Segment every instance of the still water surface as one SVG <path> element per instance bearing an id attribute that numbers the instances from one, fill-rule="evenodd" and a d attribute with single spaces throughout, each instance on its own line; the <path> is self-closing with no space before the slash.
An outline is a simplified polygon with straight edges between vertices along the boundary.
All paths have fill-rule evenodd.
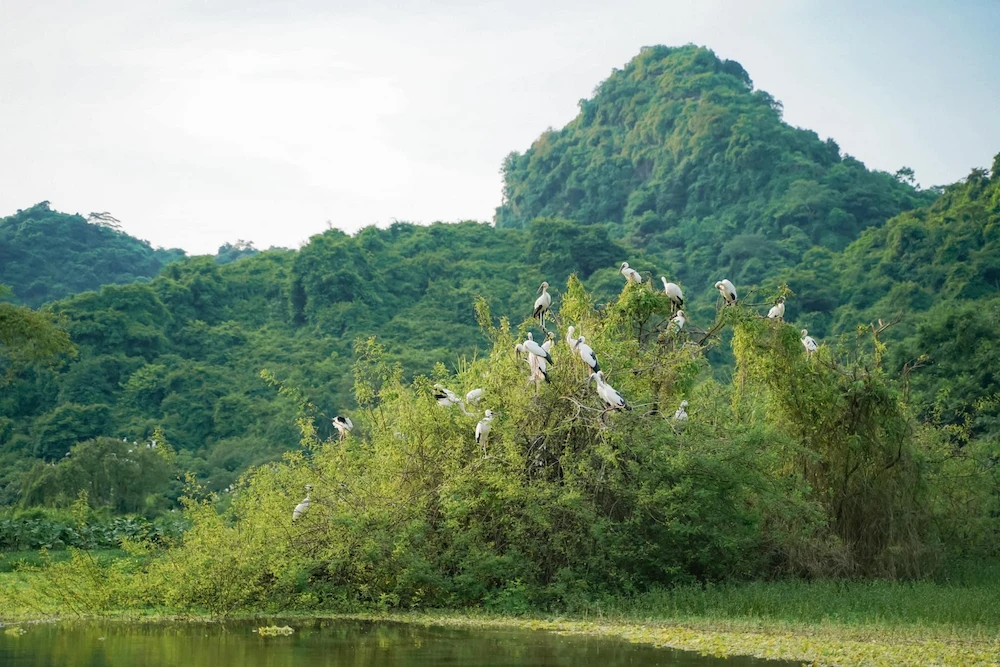
<path id="1" fill-rule="evenodd" d="M 561 635 L 544 631 L 490 630 L 432 627 L 396 623 L 322 619 L 278 621 L 295 629 L 294 635 L 285 637 L 260 637 L 253 629 L 274 622 L 182 623 L 86 623 L 26 625 L 22 637 L 0 636 L 0 667 L 426 667 L 435 666 L 458 667 L 627 667 L 644 666 L 696 667 L 772 667 L 785 664 L 744 658 L 718 659 L 608 639 Z"/>

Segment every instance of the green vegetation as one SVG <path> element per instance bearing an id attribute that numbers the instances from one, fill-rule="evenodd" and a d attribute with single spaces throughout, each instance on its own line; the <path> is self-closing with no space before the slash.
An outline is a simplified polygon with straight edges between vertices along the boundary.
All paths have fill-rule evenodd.
<path id="1" fill-rule="evenodd" d="M 136 239 L 123 232 L 115 219 L 107 214 L 92 214 L 86 219 L 79 215 L 69 215 L 51 210 L 48 202 L 42 202 L 0 220 L 0 283 L 12 286 L 15 300 L 34 307 L 79 292 L 97 289 L 106 284 L 128 283 L 153 277 L 168 263 L 185 256 L 182 250 L 153 249 L 147 242 Z"/>
<path id="2" fill-rule="evenodd" d="M 478 319 L 493 349 L 451 374 L 442 366 L 409 382 L 372 339 L 360 342 L 356 351 L 354 433 L 345 440 L 322 437 L 317 430 L 318 409 L 291 385 L 264 373 L 298 409 L 303 446 L 277 463 L 253 469 L 242 477 L 220 513 L 218 497 L 191 481 L 183 501 L 190 526 L 177 546 L 133 545 L 143 559 L 117 562 L 107 577 L 94 579 L 84 558 L 44 569 L 45 577 L 73 584 L 41 586 L 64 604 L 93 613 L 149 606 L 226 615 L 238 611 L 479 606 L 499 612 L 586 608 L 592 600 L 640 593 L 659 586 L 789 575 L 915 577 L 937 571 L 939 563 L 960 557 L 996 555 L 995 479 L 976 459 L 952 450 L 945 431 L 913 420 L 897 387 L 881 368 L 885 348 L 874 331 L 841 351 L 828 345 L 808 357 L 793 325 L 765 319 L 741 305 L 721 308 L 716 329 L 732 327 L 736 369 L 732 385 L 700 380 L 714 335 L 695 343 L 665 327 L 670 302 L 647 285 L 628 284 L 616 301 L 597 311 L 579 281 L 572 276 L 550 321 L 563 330 L 572 322 L 600 352 L 610 380 L 632 403 L 632 411 L 608 413 L 594 394 L 585 368 L 563 340 L 555 343 L 549 380 L 537 390 L 526 387 L 527 367 L 512 351 L 531 323 L 515 331 L 504 317 L 497 323 L 483 300 L 477 304 Z M 462 393 L 476 386 L 486 389 L 482 407 L 497 411 L 488 442 L 477 445 L 472 436 L 477 418 L 437 404 L 430 387 L 435 380 Z M 685 426 L 672 420 L 673 408 L 685 395 L 697 409 Z M 290 513 L 310 484 L 312 505 L 297 523 Z"/>
<path id="3" fill-rule="evenodd" d="M 813 133 L 784 125 L 777 101 L 752 87 L 744 69 L 703 49 L 655 47 L 612 74 L 570 124 L 505 162 L 505 197 L 494 226 L 469 222 L 325 232 L 297 251 L 227 244 L 217 256 L 173 260 L 151 280 L 75 294 L 35 311 L 0 303 L 0 361 L 8 379 L 0 398 L 0 505 L 92 513 L 58 528 L 58 515 L 0 517 L 0 549 L 77 547 L 68 556 L 5 576 L 5 614 L 110 613 L 139 609 L 209 614 L 474 608 L 500 613 L 619 614 L 622 626 L 647 617 L 719 635 L 740 624 L 836 624 L 833 640 L 863 644 L 852 624 L 899 626 L 903 643 L 919 622 L 956 629 L 963 642 L 997 620 L 989 584 L 928 583 L 967 559 L 987 562 L 998 555 L 1000 417 L 997 356 L 1000 162 L 948 188 L 920 191 L 905 168 L 897 176 L 871 171 Z M 549 383 L 527 386 L 528 368 L 513 349 L 537 323 L 524 321 L 541 280 L 550 282 L 555 301 L 547 326 L 557 332 Z M 627 398 L 633 410 L 608 414 L 562 336 L 572 323 L 596 351 L 609 382 Z M 434 382 L 458 392 L 486 389 L 474 417 L 435 404 Z M 668 326 L 672 310 L 657 281 L 662 274 L 684 286 L 689 326 L 679 334 Z M 145 516 L 136 529 L 108 528 L 92 541 L 94 517 Z M 737 283 L 741 303 L 720 308 L 711 284 L 725 276 Z M 189 529 L 181 535 L 148 520 L 180 507 Z M 485 449 L 474 442 L 475 423 L 486 408 L 497 412 Z M 128 554 L 109 563 L 88 556 L 87 548 L 120 547 Z M 329 421 L 349 413 L 356 429 L 341 442 Z M 784 322 L 760 317 L 779 295 L 788 299 Z M 625 285 L 617 267 L 627 259 L 645 282 Z M 807 357 L 798 331 L 805 326 L 823 345 Z M 309 483 L 312 506 L 299 522 L 291 519 Z M 691 404 L 685 426 L 670 419 L 682 398 Z M 3 530 L 41 536 L 3 542 Z"/>

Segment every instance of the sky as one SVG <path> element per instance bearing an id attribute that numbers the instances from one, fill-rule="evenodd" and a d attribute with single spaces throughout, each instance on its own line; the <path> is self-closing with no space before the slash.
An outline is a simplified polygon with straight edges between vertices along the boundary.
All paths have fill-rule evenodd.
<path id="1" fill-rule="evenodd" d="M 1000 0 L 904 1 L 744 0 L 507 0 L 478 2 L 407 0 L 0 0 L 0 217 L 47 199 L 55 209 L 72 213 L 111 212 L 127 232 L 161 246 L 211 254 L 226 241 L 252 240 L 258 248 L 299 246 L 331 225 L 351 232 L 374 223 L 490 220 L 501 199 L 500 164 L 510 151 L 524 151 L 545 128 L 562 126 L 577 116 L 577 102 L 647 45 L 696 43 L 741 63 L 759 87 L 783 102 L 785 121 L 835 139 L 843 150 L 875 169 L 893 171 L 909 165 L 923 186 L 955 182 L 1000 153 Z"/>

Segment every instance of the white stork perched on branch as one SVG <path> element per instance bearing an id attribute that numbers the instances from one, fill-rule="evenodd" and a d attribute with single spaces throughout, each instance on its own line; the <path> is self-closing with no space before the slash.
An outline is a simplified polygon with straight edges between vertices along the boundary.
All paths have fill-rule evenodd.
<path id="1" fill-rule="evenodd" d="M 551 305 L 551 296 L 548 292 L 549 284 L 543 281 L 538 290 L 540 296 L 535 300 L 533 310 L 533 318 L 538 319 L 543 329 L 545 324 L 545 316 Z"/>
<path id="2" fill-rule="evenodd" d="M 578 340 L 576 349 L 578 354 L 584 363 L 591 369 L 591 373 L 596 373 L 600 371 L 600 366 L 594 350 L 586 342 L 586 338 L 582 335 Z"/>
<path id="3" fill-rule="evenodd" d="M 685 302 L 681 288 L 677 284 L 667 281 L 665 277 L 661 276 L 661 280 L 664 286 L 664 290 L 666 295 L 670 301 L 673 309 L 675 311 L 681 308 Z"/>
<path id="4" fill-rule="evenodd" d="M 726 304 L 729 305 L 736 303 L 737 299 L 737 292 L 732 282 L 727 279 L 724 279 L 715 283 L 715 288 L 719 290 Z"/>
<path id="5" fill-rule="evenodd" d="M 609 384 L 604 379 L 604 375 L 603 371 L 598 371 L 590 375 L 590 379 L 595 380 L 597 384 L 597 392 L 599 396 L 608 408 L 612 410 L 617 410 L 619 409 L 632 410 L 623 396 Z"/>
<path id="6" fill-rule="evenodd" d="M 779 297 L 776 303 L 768 312 L 767 317 L 770 319 L 779 320 L 783 320 L 784 312 L 785 312 L 784 297 Z"/>
<path id="7" fill-rule="evenodd" d="M 488 438 L 491 428 L 491 423 L 494 417 L 494 414 L 492 410 L 486 410 L 484 416 L 477 424 L 475 431 L 475 435 L 476 443 L 482 447 L 485 457 Z"/>
<path id="8" fill-rule="evenodd" d="M 305 487 L 307 493 L 304 499 L 298 504 L 296 506 L 293 511 L 292 520 L 296 521 L 304 515 L 309 510 L 311 503 L 310 495 L 313 488 L 312 485 L 307 484 Z"/>
<path id="9" fill-rule="evenodd" d="M 439 384 L 435 384 L 433 396 L 437 400 L 438 404 L 444 407 L 450 407 L 459 403 L 461 399 L 450 390 Z"/>
<path id="10" fill-rule="evenodd" d="M 537 356 L 545 359 L 548 363 L 552 364 L 553 362 L 552 358 L 548 350 L 547 350 L 533 340 L 533 335 L 529 332 L 527 335 L 527 339 L 521 344 L 526 351 Z"/>
<path id="11" fill-rule="evenodd" d="M 635 270 L 629 267 L 628 262 L 623 262 L 621 266 L 620 273 L 626 277 L 627 282 L 634 282 L 638 284 L 642 283 L 641 275 Z"/>
<path id="12" fill-rule="evenodd" d="M 353 423 L 349 417 L 337 416 L 332 419 L 332 423 L 339 433 L 340 439 L 342 440 L 346 438 L 353 428 Z"/>
<path id="13" fill-rule="evenodd" d="M 801 329 L 801 341 L 806 351 L 807 357 L 810 357 L 818 348 L 818 344 L 815 339 L 808 335 L 808 329 Z"/>
<path id="14" fill-rule="evenodd" d="M 683 310 L 678 310 L 675 315 L 670 321 L 670 329 L 679 334 L 683 329 L 686 323 L 686 316 Z"/>

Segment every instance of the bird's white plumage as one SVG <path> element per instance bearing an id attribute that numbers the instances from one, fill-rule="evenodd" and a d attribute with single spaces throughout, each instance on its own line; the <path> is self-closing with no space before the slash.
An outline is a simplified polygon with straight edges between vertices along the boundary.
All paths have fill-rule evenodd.
<path id="1" fill-rule="evenodd" d="M 683 329 L 686 323 L 686 316 L 683 310 L 678 310 L 674 317 L 671 320 L 671 329 L 678 333 Z"/>
<path id="2" fill-rule="evenodd" d="M 576 350 L 579 342 L 579 338 L 574 338 L 573 335 L 575 331 L 575 327 L 571 325 L 568 328 L 565 339 L 571 350 Z"/>
<path id="3" fill-rule="evenodd" d="M 494 414 L 492 410 L 486 410 L 484 416 L 477 424 L 475 431 L 475 435 L 476 443 L 480 445 L 485 450 Z"/>
<path id="4" fill-rule="evenodd" d="M 716 289 L 718 289 L 722 295 L 727 305 L 737 302 L 737 292 L 732 282 L 727 279 L 723 279 L 715 284 Z"/>
<path id="5" fill-rule="evenodd" d="M 470 390 L 465 396 L 466 403 L 473 405 L 478 404 L 484 394 L 484 389 L 480 388 Z"/>
<path id="6" fill-rule="evenodd" d="M 337 416 L 332 419 L 333 425 L 338 431 L 341 438 L 345 438 L 353 428 L 353 423 L 349 417 Z"/>
<path id="7" fill-rule="evenodd" d="M 591 375 L 591 379 L 595 380 L 597 384 L 597 392 L 599 396 L 609 409 L 629 409 L 626 401 L 623 396 L 608 383 L 605 381 L 603 371 L 599 371 Z"/>
<path id="8" fill-rule="evenodd" d="M 818 349 L 818 342 L 810 336 L 809 337 L 807 329 L 801 330 L 802 342 L 808 357 Z"/>
<path id="9" fill-rule="evenodd" d="M 531 332 L 529 332 L 527 340 L 523 341 L 521 344 L 528 353 L 544 358 L 547 362 L 552 363 L 552 359 L 550 353 L 533 340 Z"/>
<path id="10" fill-rule="evenodd" d="M 682 400 L 677 410 L 675 411 L 673 419 L 676 421 L 680 421 L 685 422 L 688 420 L 689 416 L 686 410 L 688 406 L 688 402 L 686 400 Z"/>
<path id="11" fill-rule="evenodd" d="M 768 312 L 767 317 L 770 319 L 775 319 L 779 320 L 783 319 L 785 308 L 783 300 L 779 300 Z"/>
<path id="12" fill-rule="evenodd" d="M 620 271 L 623 276 L 625 276 L 628 282 L 642 283 L 641 275 L 635 270 L 629 267 L 628 262 L 623 262 Z"/>
<path id="13" fill-rule="evenodd" d="M 578 340 L 576 349 L 578 354 L 585 364 L 587 364 L 590 368 L 592 373 L 600 371 L 600 366 L 595 352 L 586 342 L 586 338 L 582 335 Z"/>
<path id="14" fill-rule="evenodd" d="M 540 296 L 535 300 L 533 308 L 533 317 L 539 319 L 544 322 L 544 317 L 551 304 L 551 296 L 547 291 L 549 286 L 547 282 L 542 282 L 539 288 Z"/>
<path id="15" fill-rule="evenodd" d="M 294 509 L 292 519 L 295 521 L 302 517 L 309 509 L 311 505 L 310 494 L 311 496 L 312 485 L 306 485 L 305 488 L 307 492 L 305 497 Z"/>
<path id="16" fill-rule="evenodd" d="M 439 384 L 435 384 L 434 387 L 434 394 L 433 394 L 439 405 L 446 407 L 449 407 L 458 404 L 461 400 L 452 391 Z"/>
<path id="17" fill-rule="evenodd" d="M 684 300 L 682 289 L 677 284 L 667 281 L 665 277 L 661 276 L 661 280 L 664 286 L 664 292 L 671 302 L 672 306 L 676 309 L 683 306 Z"/>

